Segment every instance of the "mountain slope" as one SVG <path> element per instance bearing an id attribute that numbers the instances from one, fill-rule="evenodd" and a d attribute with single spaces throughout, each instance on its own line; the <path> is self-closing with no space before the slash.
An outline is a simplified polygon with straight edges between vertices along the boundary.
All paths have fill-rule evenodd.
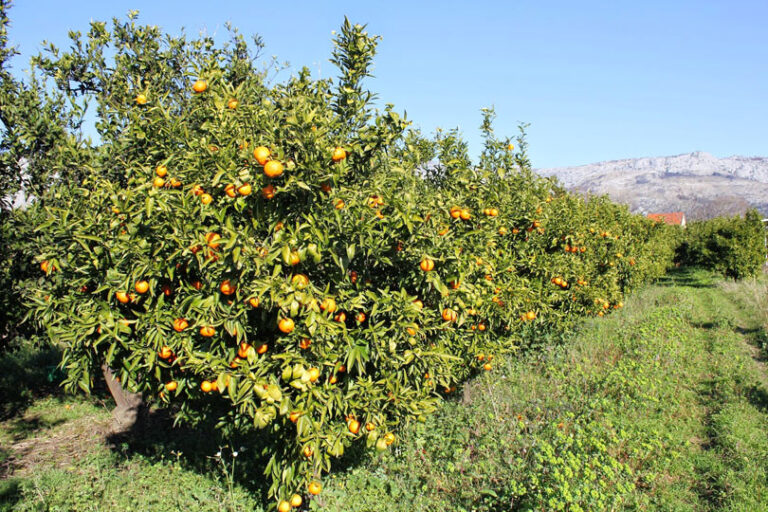
<path id="1" fill-rule="evenodd" d="M 650 157 L 610 161 L 579 166 L 536 170 L 540 175 L 555 176 L 569 189 L 600 194 L 608 194 L 613 200 L 628 204 L 633 211 L 642 213 L 668 211 L 684 211 L 689 219 L 703 218 L 741 213 L 750 207 L 755 207 L 764 214 L 768 214 L 768 158 L 735 156 L 726 158 L 718 158 L 706 152 L 696 152 L 687 154 L 664 157 Z"/>

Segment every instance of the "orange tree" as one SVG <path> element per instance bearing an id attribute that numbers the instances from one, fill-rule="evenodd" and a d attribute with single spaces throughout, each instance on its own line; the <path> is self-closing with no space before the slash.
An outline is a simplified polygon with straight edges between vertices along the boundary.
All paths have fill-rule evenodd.
<path id="1" fill-rule="evenodd" d="M 172 409 L 181 421 L 215 416 L 224 429 L 250 432 L 269 458 L 265 467 L 278 508 L 290 508 L 293 493 L 317 494 L 332 460 L 357 440 L 382 451 L 395 442 L 395 427 L 409 418 L 421 419 L 473 372 L 493 369 L 496 360 L 542 337 L 562 334 L 580 315 L 600 315 L 622 306 L 623 292 L 662 271 L 647 248 L 668 246 L 666 233 L 602 198 L 576 197 L 530 171 L 523 131 L 515 140 L 494 138 L 491 110 L 484 116 L 485 149 L 478 165 L 473 165 L 457 132 L 439 132 L 433 140 L 422 137 L 389 105 L 380 111 L 372 108 L 372 94 L 363 88 L 378 41 L 361 26 L 343 23 L 332 59 L 341 72 L 338 81 L 312 80 L 305 69 L 284 83 L 268 86 L 239 34 L 224 48 L 210 41 L 164 38 L 156 28 L 137 26 L 132 18 L 128 23 L 93 24 L 85 42 L 75 33 L 72 52 L 52 50 L 34 62 L 75 103 L 89 97 L 97 106 L 99 144 L 71 136 L 58 147 L 52 171 L 74 172 L 81 181 L 50 191 L 57 202 L 37 205 L 48 218 L 37 228 L 39 280 L 29 297 L 36 316 L 63 350 L 68 387 L 90 390 L 102 364 L 111 368 L 125 387 Z M 105 54 L 114 45 L 111 65 Z"/>

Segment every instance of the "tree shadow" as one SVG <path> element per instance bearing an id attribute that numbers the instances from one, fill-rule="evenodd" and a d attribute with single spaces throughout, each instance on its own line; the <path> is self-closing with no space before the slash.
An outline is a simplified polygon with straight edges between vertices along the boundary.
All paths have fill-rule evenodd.
<path id="1" fill-rule="evenodd" d="M 201 421 L 195 425 L 183 424 L 174 424 L 173 411 L 167 409 L 144 407 L 135 423 L 126 430 L 114 430 L 107 435 L 106 439 L 112 450 L 127 458 L 139 456 L 155 462 L 173 460 L 186 469 L 202 474 L 209 474 L 219 472 L 222 478 L 226 478 L 222 463 L 229 467 L 234 460 L 236 467 L 233 482 L 247 489 L 249 493 L 263 497 L 267 495 L 268 484 L 264 472 L 268 459 L 261 454 L 268 438 L 266 433 L 257 432 L 250 435 L 235 434 L 229 435 L 217 427 L 217 416 L 211 415 L 214 419 Z"/>
<path id="2" fill-rule="evenodd" d="M 36 347 L 29 345 L 25 345 L 14 350 L 0 354 L 0 422 L 21 414 L 36 400 L 44 396 L 63 395 L 60 383 L 64 377 L 58 367 L 61 357 L 61 350 L 54 347 Z"/>
<path id="3" fill-rule="evenodd" d="M 19 441 L 30 437 L 41 430 L 49 429 L 66 422 L 68 420 L 60 418 L 55 420 L 49 420 L 37 415 L 29 417 L 20 417 L 13 420 L 8 424 L 7 431 L 12 437 L 14 441 Z"/>
<path id="4" fill-rule="evenodd" d="M 0 511 L 11 511 L 17 503 L 21 500 L 23 493 L 21 483 L 22 485 L 22 480 L 18 478 L 8 478 L 10 479 L 0 480 Z"/>
<path id="5" fill-rule="evenodd" d="M 657 279 L 655 283 L 660 286 L 665 287 L 680 286 L 696 288 L 714 288 L 716 285 L 709 280 L 695 275 L 700 270 L 695 267 L 682 267 L 669 270 L 667 274 Z"/>
<path id="6" fill-rule="evenodd" d="M 762 412 L 768 412 L 768 392 L 762 387 L 757 385 L 753 385 L 746 390 L 746 396 L 749 402 L 758 409 Z"/>

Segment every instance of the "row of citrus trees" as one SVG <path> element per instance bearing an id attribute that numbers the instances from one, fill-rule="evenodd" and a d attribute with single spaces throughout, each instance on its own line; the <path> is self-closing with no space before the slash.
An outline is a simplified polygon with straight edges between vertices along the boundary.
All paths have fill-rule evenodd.
<path id="1" fill-rule="evenodd" d="M 680 240 L 675 259 L 682 264 L 693 265 L 713 270 L 731 278 L 738 279 L 757 275 L 768 260 L 766 241 L 766 228 L 758 211 L 753 209 L 743 215 L 729 218 L 721 217 L 690 223 Z"/>
<path id="2" fill-rule="evenodd" d="M 265 469 L 278 510 L 287 511 L 322 489 L 322 476 L 353 442 L 383 451 L 395 443 L 398 424 L 423 417 L 475 371 L 493 371 L 498 361 L 547 336 L 556 336 L 585 315 L 602 316 L 621 307 L 625 292 L 663 273 L 673 256 L 675 233 L 602 198 L 576 196 L 531 172 L 523 134 L 514 141 L 496 139 L 491 128 L 492 112 L 484 113 L 485 151 L 477 164 L 470 163 L 465 145 L 453 131 L 425 139 L 389 106 L 377 111 L 362 83 L 368 74 L 377 42 L 361 26 L 343 23 L 332 59 L 341 71 L 337 82 L 311 79 L 305 70 L 283 84 L 268 85 L 239 36 L 223 49 L 206 40 L 188 42 L 163 36 L 156 28 L 137 26 L 132 19 L 127 23 L 93 24 L 86 40 L 68 53 L 41 55 L 35 65 L 77 103 L 87 96 L 97 107 L 99 144 L 72 135 L 56 147 L 53 171 L 77 177 L 51 191 L 33 206 L 44 217 L 35 240 L 40 277 L 28 293 L 36 317 L 62 349 L 68 387 L 90 391 L 103 363 L 111 367 L 124 387 L 172 409 L 185 422 L 216 415 L 223 428 L 249 433 L 269 457 Z"/>

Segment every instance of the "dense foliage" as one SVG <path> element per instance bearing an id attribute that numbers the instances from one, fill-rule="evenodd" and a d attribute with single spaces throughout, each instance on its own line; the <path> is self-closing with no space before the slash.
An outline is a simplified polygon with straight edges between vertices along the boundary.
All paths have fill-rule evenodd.
<path id="1" fill-rule="evenodd" d="M 264 470 L 283 509 L 295 493 L 319 493 L 321 476 L 353 442 L 383 451 L 396 441 L 394 431 L 403 421 L 422 419 L 474 372 L 493 371 L 498 361 L 546 338 L 558 337 L 584 315 L 602 316 L 621 307 L 625 292 L 664 273 L 673 255 L 674 228 L 649 221 L 604 198 L 574 196 L 531 171 L 523 130 L 515 140 L 495 138 L 492 111 L 484 111 L 485 150 L 476 164 L 456 132 L 440 132 L 432 139 L 421 136 L 391 105 L 374 109 L 374 95 L 363 87 L 378 43 L 362 26 L 343 23 L 332 59 L 341 72 L 338 80 L 313 80 L 306 69 L 284 83 L 270 85 L 256 65 L 252 47 L 236 31 L 229 44 L 169 37 L 155 27 L 137 25 L 133 16 L 126 22 L 92 23 L 87 36 L 74 32 L 69 52 L 52 47 L 33 61 L 34 69 L 68 102 L 63 118 L 78 118 L 88 104 L 95 106 L 97 143 L 85 138 L 79 124 L 65 124 L 66 135 L 30 164 L 33 173 L 53 177 L 26 214 L 35 221 L 35 233 L 24 238 L 39 274 L 24 289 L 36 318 L 62 350 L 67 387 L 90 391 L 103 363 L 114 369 L 124 387 L 173 410 L 182 422 L 216 417 L 224 430 L 252 433 L 253 450 L 268 459 Z"/>
<path id="2" fill-rule="evenodd" d="M 743 216 L 737 216 L 730 218 L 721 217 L 689 224 L 678 250 L 677 258 L 682 264 L 699 266 L 719 272 L 728 277 L 738 279 L 756 275 L 766 262 L 766 250 L 765 243 L 766 229 L 757 210 L 750 210 Z"/>

